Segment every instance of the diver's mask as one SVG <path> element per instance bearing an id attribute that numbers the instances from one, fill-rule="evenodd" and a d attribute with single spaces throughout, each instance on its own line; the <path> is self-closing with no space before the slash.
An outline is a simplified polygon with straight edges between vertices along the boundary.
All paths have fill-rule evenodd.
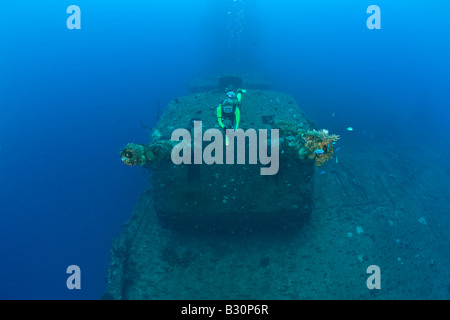
<path id="1" fill-rule="evenodd" d="M 234 106 L 233 100 L 228 98 L 223 102 L 222 107 L 224 113 L 232 113 L 233 111 L 233 104 Z"/>

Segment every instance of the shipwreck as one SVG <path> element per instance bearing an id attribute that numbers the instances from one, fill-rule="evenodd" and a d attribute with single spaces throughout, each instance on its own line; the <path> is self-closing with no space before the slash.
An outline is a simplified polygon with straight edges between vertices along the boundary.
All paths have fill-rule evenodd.
<path id="1" fill-rule="evenodd" d="M 247 134 L 244 144 L 245 159 L 226 164 L 225 158 L 222 164 L 199 162 L 194 153 L 187 155 L 187 162 L 173 161 L 174 150 L 180 142 L 172 137 L 175 130 L 183 130 L 193 136 L 203 135 L 205 130 L 220 129 L 215 112 L 225 93 L 222 87 L 227 86 L 221 78 L 216 89 L 194 93 L 171 100 L 152 132 L 152 140 L 145 144 L 129 143 L 120 153 L 122 161 L 129 166 L 141 165 L 152 169 L 152 177 L 154 208 L 161 224 L 166 227 L 182 231 L 240 233 L 296 229 L 308 219 L 312 206 L 312 199 L 314 166 L 320 166 L 333 156 L 333 143 L 340 137 L 329 134 L 327 130 L 316 130 L 314 122 L 308 120 L 291 95 L 264 89 L 247 89 L 242 98 L 240 131 Z M 264 130 L 272 133 L 264 138 L 268 149 L 274 151 L 273 131 L 277 133 L 276 141 L 277 163 L 276 174 L 261 175 L 261 143 L 255 147 L 248 135 L 251 131 Z M 203 153 L 208 144 L 198 146 L 192 141 L 188 147 Z M 227 77 L 228 81 L 245 86 L 245 81 L 238 81 L 232 77 Z M 257 154 L 258 166 L 251 150 L 258 150 Z M 216 137 L 213 141 L 220 144 L 226 143 Z"/>

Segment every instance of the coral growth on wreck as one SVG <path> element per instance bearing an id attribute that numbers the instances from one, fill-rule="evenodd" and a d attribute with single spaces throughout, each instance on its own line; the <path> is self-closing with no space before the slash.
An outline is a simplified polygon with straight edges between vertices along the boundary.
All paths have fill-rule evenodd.
<path id="1" fill-rule="evenodd" d="M 334 152 L 333 147 L 333 143 L 340 139 L 338 135 L 330 135 L 327 129 L 321 130 L 308 130 L 299 134 L 305 142 L 303 147 L 299 151 L 299 156 L 304 159 L 308 158 L 314 160 L 316 165 L 319 167 L 327 161 L 332 158 Z"/>
<path id="2" fill-rule="evenodd" d="M 279 129 L 285 141 L 285 145 L 289 154 L 296 155 L 301 159 L 306 160 L 314 160 L 318 167 L 322 165 L 333 156 L 333 144 L 339 139 L 339 135 L 330 135 L 327 129 L 317 130 L 305 129 L 301 123 L 283 120 L 277 120 L 276 125 Z"/>
<path id="3" fill-rule="evenodd" d="M 145 166 L 143 165 L 154 163 L 158 161 L 170 159 L 171 150 L 173 146 L 171 141 L 162 140 L 160 141 L 156 141 L 150 144 L 138 144 L 130 143 L 126 145 L 124 149 L 120 153 L 121 159 L 123 163 L 130 166 L 134 166 L 138 165 Z"/>
<path id="4" fill-rule="evenodd" d="M 280 142 L 288 154 L 298 157 L 303 160 L 314 160 L 316 165 L 319 167 L 332 158 L 334 152 L 333 145 L 339 139 L 338 135 L 329 134 L 328 130 L 315 130 L 307 128 L 308 124 L 283 120 L 277 120 L 274 127 L 279 128 L 281 134 Z M 171 151 L 175 143 L 167 140 L 157 140 L 149 144 L 139 144 L 129 143 L 120 153 L 121 159 L 126 165 L 133 166 L 139 165 L 143 166 L 164 160 L 170 160 L 171 156 Z"/>
<path id="5" fill-rule="evenodd" d="M 125 164 L 129 166 L 144 165 L 149 160 L 147 159 L 151 157 L 151 154 L 147 152 L 149 151 L 147 146 L 145 145 L 135 144 L 133 143 L 129 143 L 120 153 L 121 159 L 124 163 Z"/>

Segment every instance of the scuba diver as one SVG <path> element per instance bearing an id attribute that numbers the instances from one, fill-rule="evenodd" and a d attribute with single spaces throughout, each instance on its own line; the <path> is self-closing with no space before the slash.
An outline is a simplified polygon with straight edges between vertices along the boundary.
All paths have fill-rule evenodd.
<path id="1" fill-rule="evenodd" d="M 222 102 L 217 108 L 217 116 L 218 122 L 220 126 L 226 134 L 226 129 L 234 129 L 234 131 L 237 131 L 239 127 L 240 117 L 241 102 L 242 94 L 247 91 L 239 88 L 236 92 L 225 90 L 227 91 L 225 99 Z M 226 145 L 228 145 L 228 137 L 229 136 L 225 135 Z"/>

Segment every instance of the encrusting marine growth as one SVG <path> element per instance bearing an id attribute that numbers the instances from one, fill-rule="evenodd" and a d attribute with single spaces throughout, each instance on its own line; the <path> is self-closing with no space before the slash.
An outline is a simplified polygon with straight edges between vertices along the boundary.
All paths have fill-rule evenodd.
<path id="1" fill-rule="evenodd" d="M 319 130 L 305 130 L 300 123 L 295 123 L 290 121 L 278 120 L 275 125 L 279 127 L 287 143 L 287 151 L 291 154 L 296 155 L 303 160 L 314 160 L 316 165 L 319 167 L 332 158 L 334 152 L 333 145 L 339 139 L 339 135 L 330 135 L 327 129 Z"/>
<path id="2" fill-rule="evenodd" d="M 302 133 L 299 133 L 302 138 L 305 142 L 304 146 L 299 150 L 299 154 L 300 158 L 306 159 L 311 159 L 315 160 L 315 164 L 319 167 L 327 161 L 332 158 L 334 152 L 333 145 L 339 139 L 339 135 L 330 135 L 328 130 L 324 129 L 319 131 L 315 130 L 308 130 Z"/>
<path id="3" fill-rule="evenodd" d="M 165 140 L 161 140 L 148 144 L 138 144 L 130 143 L 126 145 L 124 149 L 120 153 L 121 159 L 123 163 L 129 166 L 134 166 L 139 165 L 144 166 L 147 164 L 151 164 L 162 160 L 166 160 L 170 159 L 171 151 L 173 147 L 173 142 Z"/>
<path id="4" fill-rule="evenodd" d="M 303 160 L 314 160 L 316 165 L 319 167 L 332 158 L 334 152 L 333 145 L 339 139 L 339 135 L 330 135 L 327 129 L 319 130 L 302 129 L 301 123 L 297 123 L 281 120 L 277 120 L 276 125 L 282 133 L 283 138 L 286 142 L 285 146 L 289 154 L 296 156 Z M 121 159 L 126 165 L 133 166 L 139 165 L 143 166 L 163 160 L 169 160 L 171 157 L 171 151 L 175 142 L 164 140 L 159 140 L 148 144 L 139 144 L 129 143 L 120 153 Z"/>

